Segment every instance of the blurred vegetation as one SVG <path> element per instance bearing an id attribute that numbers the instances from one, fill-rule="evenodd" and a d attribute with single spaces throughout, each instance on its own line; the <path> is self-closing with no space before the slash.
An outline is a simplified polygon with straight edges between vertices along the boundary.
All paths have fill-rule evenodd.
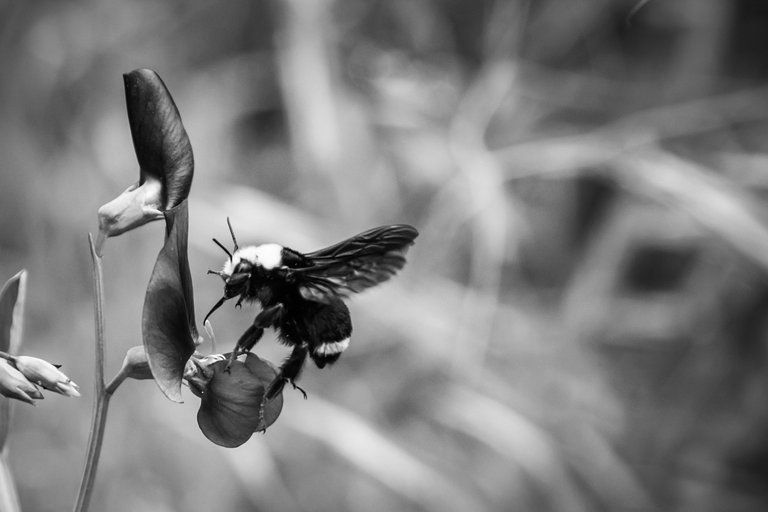
<path id="1" fill-rule="evenodd" d="M 96 230 L 96 209 L 138 178 L 125 109 L 121 74 L 142 66 L 158 71 L 176 100 L 196 154 L 196 174 L 190 198 L 190 253 L 199 319 L 220 295 L 221 282 L 204 271 L 219 266 L 224 256 L 209 238 L 227 239 L 227 215 L 242 243 L 274 241 L 306 252 L 379 224 L 407 221 L 422 231 L 401 277 L 351 301 L 356 333 L 351 347 L 330 371 L 307 366 L 302 381 L 310 400 L 289 392 L 281 419 L 266 433 L 233 451 L 211 445 L 196 427 L 197 399 L 188 392 L 185 405 L 170 404 L 151 382 L 127 382 L 113 400 L 92 510 L 110 511 L 255 510 L 700 511 L 763 511 L 768 504 L 766 328 L 768 248 L 764 198 L 768 187 L 768 68 L 763 52 L 768 39 L 768 7 L 758 0 L 412 1 L 228 1 L 0 2 L 0 177 L 0 266 L 6 279 L 23 267 L 30 269 L 25 351 L 58 363 L 85 391 L 82 401 L 48 398 L 36 408 L 16 406 L 9 453 L 25 511 L 65 510 L 75 497 L 89 424 L 93 334 L 92 303 L 86 233 Z M 105 250 L 108 360 L 113 375 L 128 348 L 139 343 L 143 293 L 163 237 L 161 222 L 110 241 Z M 226 307 L 214 320 L 220 350 L 227 350 L 253 317 Z M 256 351 L 276 362 L 286 351 L 267 336 Z"/>

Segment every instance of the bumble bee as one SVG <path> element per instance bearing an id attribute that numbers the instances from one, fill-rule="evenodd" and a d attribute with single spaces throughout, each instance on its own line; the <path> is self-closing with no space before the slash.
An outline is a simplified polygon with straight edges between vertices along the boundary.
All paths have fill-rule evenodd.
<path id="1" fill-rule="evenodd" d="M 417 230 L 409 225 L 392 225 L 373 228 L 329 247 L 305 254 L 274 243 L 253 246 L 239 247 L 230 222 L 226 219 L 235 249 L 231 254 L 217 239 L 212 240 L 229 255 L 221 270 L 208 272 L 220 276 L 224 282 L 224 296 L 217 302 L 206 316 L 204 322 L 229 299 L 238 297 L 237 307 L 243 303 L 258 302 L 261 307 L 252 324 L 238 340 L 230 361 L 252 349 L 262 336 L 266 328 L 276 328 L 280 341 L 292 348 L 292 352 L 281 366 L 265 395 L 265 401 L 272 400 L 283 388 L 288 381 L 306 397 L 306 393 L 295 384 L 308 355 L 320 369 L 336 361 L 349 345 L 352 328 L 350 313 L 343 299 L 350 295 L 386 281 L 405 265 L 405 253 L 418 235 Z"/>

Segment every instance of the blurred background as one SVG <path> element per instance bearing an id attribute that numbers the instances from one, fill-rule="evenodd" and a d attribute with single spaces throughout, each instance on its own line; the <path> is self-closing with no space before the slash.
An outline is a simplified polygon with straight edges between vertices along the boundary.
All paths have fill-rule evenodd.
<path id="1" fill-rule="evenodd" d="M 195 152 L 196 172 L 190 199 L 190 254 L 199 320 L 221 295 L 221 281 L 205 272 L 222 264 L 225 256 L 209 239 L 228 240 L 227 215 L 242 244 L 275 242 L 308 252 L 377 225 L 405 221 L 422 232 L 400 277 L 350 301 L 356 331 L 350 348 L 330 371 L 307 366 L 301 382 L 310 399 L 289 391 L 278 423 L 235 450 L 207 442 L 195 423 L 199 402 L 187 389 L 183 406 L 168 402 L 151 381 L 126 381 L 112 401 L 92 507 L 94 511 L 676 511 L 764 511 L 768 505 L 768 344 L 768 233 L 765 196 L 768 189 L 768 5 L 758 0 L 470 0 L 78 1 L 0 2 L 0 267 L 4 280 L 23 268 L 30 270 L 23 352 L 57 362 L 82 386 L 82 400 L 47 395 L 36 408 L 15 404 L 9 456 L 25 512 L 70 510 L 78 488 L 92 406 L 93 312 L 87 233 L 97 231 L 96 210 L 138 179 L 125 108 L 122 73 L 144 66 L 158 71 L 176 100 Z M 105 252 L 108 377 L 115 374 L 127 349 L 140 343 L 140 318 L 146 284 L 163 239 L 162 222 L 108 241 Z M 213 318 L 220 351 L 227 351 L 255 314 L 226 307 Z M 287 353 L 270 332 L 255 350 L 276 363 Z"/>

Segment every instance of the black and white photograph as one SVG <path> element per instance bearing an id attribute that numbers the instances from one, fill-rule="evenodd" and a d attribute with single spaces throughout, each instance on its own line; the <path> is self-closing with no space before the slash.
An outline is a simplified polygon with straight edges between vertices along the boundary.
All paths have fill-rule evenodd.
<path id="1" fill-rule="evenodd" d="M 36 0 L 0 1 L 0 512 L 763 512 L 768 510 L 768 3 L 758 0 Z"/>

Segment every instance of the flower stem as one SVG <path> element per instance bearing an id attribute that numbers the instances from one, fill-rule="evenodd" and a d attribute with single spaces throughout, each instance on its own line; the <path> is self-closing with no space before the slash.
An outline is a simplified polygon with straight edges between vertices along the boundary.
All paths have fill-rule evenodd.
<path id="1" fill-rule="evenodd" d="M 104 338 L 103 293 L 103 280 L 102 259 L 95 246 L 92 237 L 89 233 L 89 242 L 93 267 L 93 280 L 95 300 L 94 310 L 95 316 L 95 345 L 94 404 L 85 463 L 80 487 L 76 503 L 73 512 L 84 512 L 88 510 L 97 468 L 101 450 L 109 403 L 111 397 L 117 385 L 106 388 L 104 376 L 105 343 Z"/>
<path id="2" fill-rule="evenodd" d="M 128 376 L 128 375 L 124 368 L 117 374 L 116 374 L 106 387 L 105 393 L 111 396 L 122 383 Z"/>

